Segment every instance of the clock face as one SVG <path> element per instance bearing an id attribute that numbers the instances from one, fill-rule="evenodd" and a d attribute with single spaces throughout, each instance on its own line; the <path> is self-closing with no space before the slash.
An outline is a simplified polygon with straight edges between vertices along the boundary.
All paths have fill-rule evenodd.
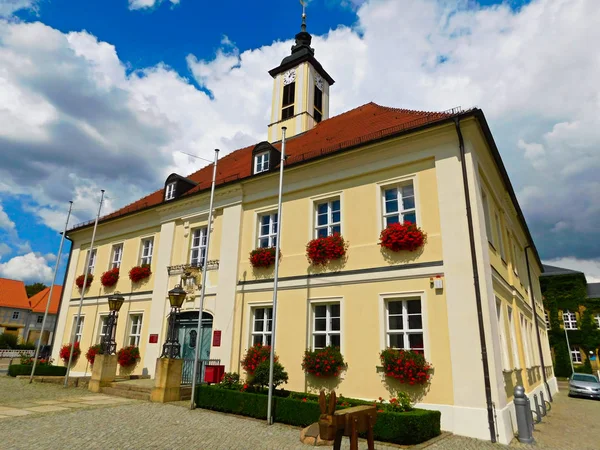
<path id="1" fill-rule="evenodd" d="M 296 71 L 294 70 L 290 70 L 286 72 L 285 73 L 283 78 L 284 84 L 284 86 L 293 83 L 296 79 Z"/>
<path id="2" fill-rule="evenodd" d="M 316 75 L 314 79 L 315 81 L 315 85 L 322 91 L 324 87 L 324 82 L 323 78 L 319 75 Z"/>

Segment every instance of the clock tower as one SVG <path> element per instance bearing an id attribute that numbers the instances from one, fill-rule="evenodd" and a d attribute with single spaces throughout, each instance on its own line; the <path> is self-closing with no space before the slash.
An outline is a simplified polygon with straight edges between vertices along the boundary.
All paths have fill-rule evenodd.
<path id="1" fill-rule="evenodd" d="M 291 137 L 312 129 L 317 124 L 329 117 L 329 87 L 335 83 L 330 75 L 326 72 L 314 56 L 315 51 L 311 46 L 312 36 L 306 30 L 306 15 L 303 11 L 301 31 L 295 37 L 295 43 L 292 47 L 290 55 L 283 59 L 279 66 L 269 71 L 274 80 L 271 120 L 268 130 L 268 142 L 274 142 L 281 139 L 281 127 L 287 127 L 287 137 Z"/>

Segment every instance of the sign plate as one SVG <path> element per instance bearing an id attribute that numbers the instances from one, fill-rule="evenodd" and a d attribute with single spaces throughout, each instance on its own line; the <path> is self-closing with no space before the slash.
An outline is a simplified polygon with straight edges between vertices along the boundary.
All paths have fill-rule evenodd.
<path id="1" fill-rule="evenodd" d="M 149 337 L 149 343 L 158 343 L 158 334 L 150 334 Z"/>
<path id="2" fill-rule="evenodd" d="M 213 335 L 213 344 L 211 344 L 215 347 L 220 347 L 221 341 L 221 330 L 214 330 Z"/>

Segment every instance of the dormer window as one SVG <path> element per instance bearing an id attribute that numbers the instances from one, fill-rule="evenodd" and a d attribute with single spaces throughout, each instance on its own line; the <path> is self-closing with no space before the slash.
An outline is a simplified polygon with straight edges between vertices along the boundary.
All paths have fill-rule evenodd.
<path id="1" fill-rule="evenodd" d="M 267 152 L 263 152 L 255 155 L 255 163 L 254 172 L 255 174 L 267 171 L 269 170 L 269 166 L 270 154 L 267 150 Z"/>
<path id="2" fill-rule="evenodd" d="M 176 184 L 175 182 L 171 182 L 166 185 L 165 192 L 165 200 L 171 200 L 175 198 L 175 190 Z"/>

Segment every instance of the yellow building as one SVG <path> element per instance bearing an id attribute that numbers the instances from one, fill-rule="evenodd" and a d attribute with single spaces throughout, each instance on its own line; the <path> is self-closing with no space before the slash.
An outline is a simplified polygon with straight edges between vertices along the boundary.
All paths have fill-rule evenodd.
<path id="1" fill-rule="evenodd" d="M 136 371 L 152 375 L 165 338 L 169 308 L 167 293 L 192 267 L 209 258 L 201 356 L 218 360 L 230 371 L 242 372 L 240 360 L 254 342 L 270 343 L 274 270 L 252 268 L 248 253 L 260 246 L 272 246 L 276 227 L 281 223 L 281 252 L 276 351 L 289 376 L 288 389 L 301 391 L 315 388 L 300 366 L 305 349 L 338 344 L 348 365 L 336 388 L 344 396 L 368 399 L 387 398 L 396 387 L 378 370 L 380 350 L 393 346 L 422 351 L 433 367 L 431 383 L 426 389 L 410 389 L 419 406 L 442 411 L 442 429 L 466 436 L 510 442 L 516 429 L 512 394 L 515 384 L 523 384 L 529 394 L 543 390 L 544 375 L 551 391 L 556 392 L 538 280 L 541 264 L 512 187 L 481 109 L 432 113 L 384 107 L 371 103 L 329 119 L 329 98 L 334 80 L 315 58 L 310 35 L 303 26 L 290 55 L 270 73 L 274 82 L 269 140 L 228 154 L 219 161 L 210 251 L 205 256 L 211 168 L 207 167 L 185 178 L 174 173 L 166 180 L 164 188 L 100 220 L 90 265 L 96 277 L 85 294 L 82 323 L 75 330 L 83 351 L 99 341 L 108 309 L 107 296 L 116 289 L 125 295 L 117 329 L 117 346 L 138 344 L 143 358 Z M 87 223 L 67 232 L 73 243 L 57 334 L 66 344 L 72 331 L 80 294 L 74 280 L 83 273 L 93 227 Z M 388 252 L 379 245 L 380 233 L 388 223 L 413 221 L 428 234 L 425 246 L 414 252 Z M 338 232 L 349 242 L 346 259 L 317 268 L 307 262 L 306 245 L 312 239 Z M 189 295 L 183 307 L 184 322 L 180 334 L 184 358 L 191 358 L 199 307 L 199 290 L 185 279 Z M 282 126 L 287 128 L 282 217 L 276 217 Z M 127 276 L 131 267 L 144 263 L 151 264 L 152 276 L 142 283 L 132 283 Z M 115 287 L 106 289 L 99 282 L 102 272 L 120 266 L 121 277 Z M 83 357 L 74 368 L 75 373 L 89 372 Z"/>

